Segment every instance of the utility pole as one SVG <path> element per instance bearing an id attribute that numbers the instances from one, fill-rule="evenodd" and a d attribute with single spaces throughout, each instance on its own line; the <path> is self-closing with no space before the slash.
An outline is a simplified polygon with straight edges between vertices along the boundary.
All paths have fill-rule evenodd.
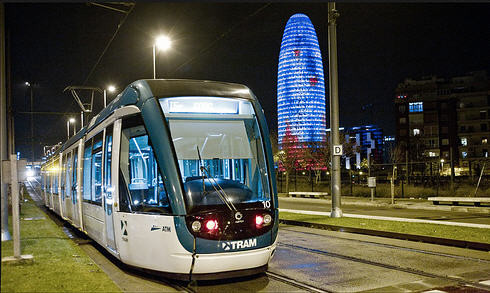
<path id="1" fill-rule="evenodd" d="M 331 215 L 332 218 L 342 217 L 341 202 L 341 184 L 340 155 L 334 155 L 334 147 L 340 145 L 339 134 L 339 116 L 338 93 L 338 78 L 337 55 L 336 21 L 339 16 L 339 14 L 335 8 L 335 2 L 328 2 L 328 45 L 329 67 L 329 81 L 330 97 L 329 101 L 330 107 L 330 117 L 331 139 L 330 144 L 332 168 L 331 185 L 332 202 Z"/>

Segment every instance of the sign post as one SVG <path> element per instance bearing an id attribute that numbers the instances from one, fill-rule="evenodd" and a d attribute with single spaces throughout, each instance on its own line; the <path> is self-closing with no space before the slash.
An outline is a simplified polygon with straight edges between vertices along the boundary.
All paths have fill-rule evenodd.
<path id="1" fill-rule="evenodd" d="M 368 177 L 368 187 L 370 188 L 371 194 L 371 201 L 374 201 L 374 196 L 376 185 L 376 177 Z"/>
<path id="2" fill-rule="evenodd" d="M 330 124 L 331 134 L 330 138 L 331 156 L 331 162 L 332 166 L 331 173 L 331 187 L 332 201 L 331 218 L 337 218 L 342 217 L 341 202 L 341 174 L 340 155 L 335 155 L 335 149 L 331 149 L 335 146 L 340 144 L 339 133 L 339 112 L 338 83 L 337 52 L 336 21 L 339 15 L 339 14 L 335 7 L 335 2 L 328 2 L 328 45 L 329 67 L 329 87 L 330 93 L 329 97 L 330 107 Z"/>

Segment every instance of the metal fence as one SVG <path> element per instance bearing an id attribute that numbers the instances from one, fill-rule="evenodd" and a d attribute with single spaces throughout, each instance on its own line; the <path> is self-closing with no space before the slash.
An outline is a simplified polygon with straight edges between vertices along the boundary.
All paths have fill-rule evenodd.
<path id="1" fill-rule="evenodd" d="M 481 197 L 490 196 L 490 170 L 481 172 L 472 172 L 472 176 L 458 170 L 451 177 L 451 171 L 449 167 L 445 167 L 433 162 L 426 163 L 398 164 L 381 164 L 373 165 L 368 169 L 351 170 L 343 169 L 341 174 L 342 184 L 342 195 L 353 196 L 370 196 L 370 190 L 367 186 L 367 177 L 376 177 L 376 197 L 391 197 L 391 178 L 394 177 L 395 197 L 402 198 L 426 198 L 432 196 L 476 196 Z M 315 172 L 307 170 L 293 170 L 289 176 L 289 191 L 313 191 L 330 192 L 330 175 L 328 171 Z M 278 193 L 286 193 L 286 174 L 282 172 L 276 172 Z"/>

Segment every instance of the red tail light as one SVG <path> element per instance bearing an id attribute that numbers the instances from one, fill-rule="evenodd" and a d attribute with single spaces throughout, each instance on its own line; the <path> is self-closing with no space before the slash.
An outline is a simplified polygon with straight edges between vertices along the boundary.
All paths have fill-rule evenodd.
<path id="1" fill-rule="evenodd" d="M 217 220 L 207 220 L 205 224 L 205 227 L 210 231 L 212 231 L 218 229 L 218 224 Z"/>
<path id="2" fill-rule="evenodd" d="M 255 220 L 255 222 L 257 226 L 261 226 L 264 222 L 264 219 L 262 215 L 256 215 Z"/>

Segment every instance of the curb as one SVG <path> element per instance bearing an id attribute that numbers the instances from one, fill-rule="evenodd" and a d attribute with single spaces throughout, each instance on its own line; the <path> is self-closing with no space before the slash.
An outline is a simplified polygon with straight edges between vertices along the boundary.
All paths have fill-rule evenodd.
<path id="1" fill-rule="evenodd" d="M 449 246 L 472 249 L 486 252 L 490 251 L 490 244 L 484 243 L 460 240 L 442 238 L 401 233 L 384 231 L 373 230 L 357 228 L 339 226 L 324 224 L 313 223 L 280 219 L 279 222 L 284 224 L 319 229 L 352 233 L 389 238 L 413 241 Z"/>
<path id="2" fill-rule="evenodd" d="M 354 201 L 344 200 L 342 203 L 343 206 L 373 207 L 380 208 L 407 209 L 425 210 L 432 211 L 464 212 L 483 214 L 490 214 L 490 207 L 459 206 L 444 205 L 432 206 L 428 206 L 412 204 L 404 204 L 396 203 L 392 205 L 390 203 L 362 202 L 358 202 Z M 288 199 L 294 199 L 310 201 L 310 200 L 317 201 L 321 201 L 327 204 L 331 203 L 331 199 L 314 199 L 306 198 L 284 197 L 279 197 L 280 200 L 281 198 Z"/>

